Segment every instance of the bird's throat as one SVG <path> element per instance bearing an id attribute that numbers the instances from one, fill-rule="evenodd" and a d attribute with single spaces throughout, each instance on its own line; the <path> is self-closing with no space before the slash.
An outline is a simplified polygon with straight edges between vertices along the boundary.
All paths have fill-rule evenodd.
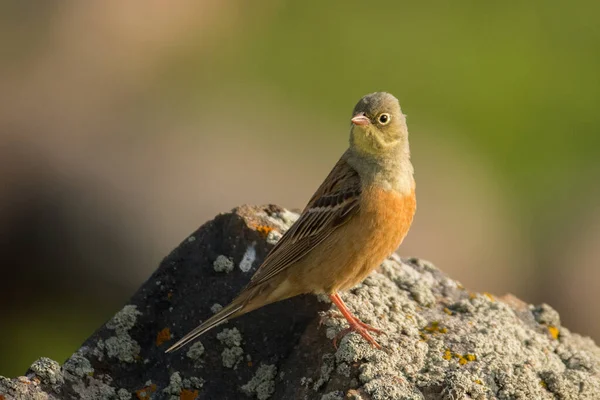
<path id="1" fill-rule="evenodd" d="M 386 190 L 393 190 L 402 194 L 409 194 L 415 189 L 415 182 L 413 177 L 414 171 L 410 158 L 410 150 L 407 142 L 399 142 L 396 146 L 378 154 L 366 153 L 352 146 L 346 153 L 348 163 L 358 172 L 361 177 L 362 182 L 366 185 L 376 185 Z"/>

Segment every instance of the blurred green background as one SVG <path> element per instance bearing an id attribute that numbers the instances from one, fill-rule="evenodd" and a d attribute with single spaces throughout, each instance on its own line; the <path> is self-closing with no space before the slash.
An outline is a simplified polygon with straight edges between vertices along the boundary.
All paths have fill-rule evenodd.
<path id="1" fill-rule="evenodd" d="M 99 326 L 119 309 L 156 267 L 161 258 L 203 222 L 242 203 L 277 203 L 289 208 L 301 208 L 346 147 L 351 109 L 362 95 L 377 90 L 392 91 L 399 99 L 408 118 L 417 182 L 419 207 L 413 227 L 399 254 L 429 259 L 469 288 L 501 295 L 508 292 L 534 303 L 546 302 L 560 311 L 566 327 L 600 340 L 600 321 L 597 302 L 600 285 L 600 35 L 600 1 L 544 2 L 315 2 L 218 0 L 154 2 L 1 2 L 0 9 L 0 327 L 0 375 L 19 376 L 40 355 L 63 361 Z"/>

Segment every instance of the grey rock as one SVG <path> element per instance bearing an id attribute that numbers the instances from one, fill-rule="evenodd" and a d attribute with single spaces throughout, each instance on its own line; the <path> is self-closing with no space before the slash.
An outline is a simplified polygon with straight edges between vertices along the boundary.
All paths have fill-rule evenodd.
<path id="1" fill-rule="evenodd" d="M 449 399 L 600 399 L 600 349 L 592 340 L 573 333 L 561 325 L 559 314 L 548 305 L 531 306 L 509 295 L 501 297 L 469 292 L 426 260 L 391 257 L 363 282 L 342 296 L 349 308 L 361 319 L 386 333 L 375 337 L 384 349 L 377 351 L 356 334 L 346 335 L 335 350 L 331 339 L 348 324 L 325 298 L 307 295 L 266 306 L 205 334 L 195 346 L 170 355 L 163 352 L 172 342 L 214 314 L 215 304 L 226 304 L 243 288 L 270 248 L 296 218 L 296 214 L 274 206 L 258 208 L 245 206 L 218 216 L 185 239 L 165 260 L 122 310 L 96 331 L 62 367 L 45 357 L 35 362 L 25 376 L 13 379 L 0 378 L 0 399 L 176 399 L 344 399 L 367 400 L 406 399 L 444 400 Z M 215 270 L 216 259 L 231 260 L 226 274 Z"/>

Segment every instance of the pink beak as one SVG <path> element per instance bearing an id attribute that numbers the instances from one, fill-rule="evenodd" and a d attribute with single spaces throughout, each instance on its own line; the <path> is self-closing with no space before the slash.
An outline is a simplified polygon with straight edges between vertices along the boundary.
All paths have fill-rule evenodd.
<path id="1" fill-rule="evenodd" d="M 369 118 L 362 114 L 356 114 L 351 120 L 351 122 L 355 125 L 359 125 L 361 126 L 368 125 L 370 122 Z"/>

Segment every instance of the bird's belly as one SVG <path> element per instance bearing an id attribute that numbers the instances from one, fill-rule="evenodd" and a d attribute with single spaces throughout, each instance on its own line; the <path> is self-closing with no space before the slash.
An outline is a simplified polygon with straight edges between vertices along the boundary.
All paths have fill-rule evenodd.
<path id="1" fill-rule="evenodd" d="M 341 227 L 323 243 L 323 251 L 313 252 L 319 255 L 318 259 L 308 260 L 307 266 L 315 270 L 307 276 L 316 277 L 315 281 L 309 283 L 315 292 L 331 293 L 350 288 L 360 282 L 401 244 L 411 224 L 416 207 L 414 191 L 409 195 L 403 196 L 382 189 L 376 188 L 371 190 L 361 203 L 361 208 L 358 214 L 345 225 Z"/>

